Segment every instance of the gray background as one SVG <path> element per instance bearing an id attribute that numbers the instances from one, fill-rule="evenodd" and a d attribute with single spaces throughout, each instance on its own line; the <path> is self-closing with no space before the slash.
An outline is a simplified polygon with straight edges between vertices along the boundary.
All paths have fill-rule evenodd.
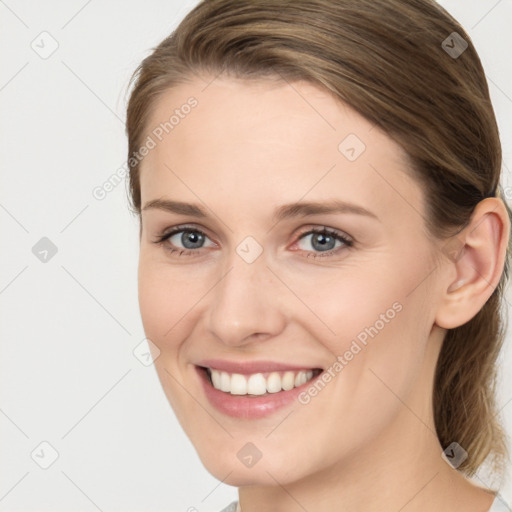
<path id="1" fill-rule="evenodd" d="M 152 0 L 148 2 L 83 0 L 47 1 L 0 0 L 0 40 L 2 55 L 0 70 L 0 159 L 1 163 L 0 216 L 2 247 L 0 254 L 0 511 L 190 511 L 217 511 L 236 497 L 236 489 L 220 484 L 206 472 L 167 404 L 152 366 L 145 366 L 143 332 L 138 312 L 136 278 L 138 250 L 137 220 L 128 213 L 124 181 L 99 200 L 92 192 L 122 168 L 126 154 L 124 115 L 128 79 L 139 61 L 172 30 L 195 2 Z M 442 4 L 466 27 L 478 50 L 486 70 L 502 136 L 505 161 L 503 182 L 508 199 L 512 199 L 512 70 L 509 51 L 512 47 L 512 0 L 442 0 Z M 504 370 L 499 399 L 509 435 L 512 430 L 512 378 Z M 511 368 L 512 354 L 509 340 L 503 355 L 503 368 Z M 512 503 L 510 467 L 503 495 Z M 478 483 L 492 485 L 483 471 Z"/>

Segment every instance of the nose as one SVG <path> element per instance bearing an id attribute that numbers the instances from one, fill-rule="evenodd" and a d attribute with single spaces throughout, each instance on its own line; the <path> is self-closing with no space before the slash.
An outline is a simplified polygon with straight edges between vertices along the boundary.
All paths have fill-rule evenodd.
<path id="1" fill-rule="evenodd" d="M 230 260 L 228 269 L 224 276 L 212 290 L 208 310 L 206 314 L 206 328 L 218 339 L 226 345 L 235 347 L 248 345 L 256 341 L 263 341 L 278 335 L 285 328 L 286 320 L 282 306 L 279 302 L 280 298 L 279 283 L 272 272 L 268 269 L 263 254 L 254 262 L 248 263 L 241 258 L 235 253 Z"/>

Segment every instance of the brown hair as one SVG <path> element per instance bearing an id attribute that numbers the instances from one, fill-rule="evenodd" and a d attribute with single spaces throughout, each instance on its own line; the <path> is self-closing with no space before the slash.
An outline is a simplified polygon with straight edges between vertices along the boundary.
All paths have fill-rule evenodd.
<path id="1" fill-rule="evenodd" d="M 134 84 L 127 110 L 127 131 L 129 142 L 129 157 L 141 147 L 151 110 L 163 92 L 198 73 L 216 75 L 222 73 L 239 78 L 280 78 L 288 81 L 305 80 L 325 88 L 380 128 L 404 148 L 410 161 L 411 172 L 421 183 L 427 199 L 427 226 L 431 234 L 441 240 L 448 240 L 468 223 L 475 206 L 484 198 L 500 195 L 501 148 L 497 126 L 482 65 L 470 38 L 456 20 L 432 0 L 205 0 L 195 7 L 174 31 L 138 67 L 132 78 Z M 456 440 L 469 454 L 459 469 L 470 477 L 486 459 L 499 474 L 508 456 L 505 435 L 497 418 L 495 390 L 497 378 L 497 360 L 504 338 L 505 322 L 500 313 L 509 265 L 507 258 L 503 275 L 488 301 L 476 316 L 464 325 L 448 331 L 437 364 L 433 394 L 435 426 L 443 449 Z M 132 208 L 140 214 L 139 161 L 130 161 L 130 188 Z M 449 48 L 464 49 L 462 38 L 468 46 L 459 56 L 449 52 Z"/>

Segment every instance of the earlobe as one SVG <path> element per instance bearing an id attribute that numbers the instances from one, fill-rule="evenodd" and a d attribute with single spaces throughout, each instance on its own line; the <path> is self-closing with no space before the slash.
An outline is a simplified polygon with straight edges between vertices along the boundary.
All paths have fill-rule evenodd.
<path id="1" fill-rule="evenodd" d="M 464 324 L 473 318 L 485 304 L 498 284 L 504 268 L 510 228 L 510 221 L 507 210 L 501 199 L 492 197 L 482 200 L 476 207 L 472 215 L 470 222 L 463 231 L 457 234 L 457 239 L 462 245 L 457 257 L 453 257 L 453 252 L 444 259 L 451 270 L 445 274 L 450 276 L 442 295 L 436 318 L 436 324 L 445 329 L 452 329 Z"/>

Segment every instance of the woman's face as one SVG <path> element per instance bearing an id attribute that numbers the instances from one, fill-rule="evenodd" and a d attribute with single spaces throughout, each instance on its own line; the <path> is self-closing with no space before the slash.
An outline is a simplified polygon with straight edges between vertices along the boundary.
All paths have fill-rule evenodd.
<path id="1" fill-rule="evenodd" d="M 217 477 L 232 485 L 288 483 L 333 467 L 346 468 L 388 452 L 430 425 L 432 375 L 443 332 L 433 325 L 440 302 L 442 269 L 434 258 L 436 247 L 425 231 L 423 191 L 410 176 L 402 149 L 357 113 L 312 84 L 210 78 L 183 84 L 167 92 L 156 104 L 147 128 L 146 153 L 141 169 L 142 215 L 139 278 L 139 300 L 145 332 L 160 352 L 154 363 L 168 399 L 206 467 Z"/>

